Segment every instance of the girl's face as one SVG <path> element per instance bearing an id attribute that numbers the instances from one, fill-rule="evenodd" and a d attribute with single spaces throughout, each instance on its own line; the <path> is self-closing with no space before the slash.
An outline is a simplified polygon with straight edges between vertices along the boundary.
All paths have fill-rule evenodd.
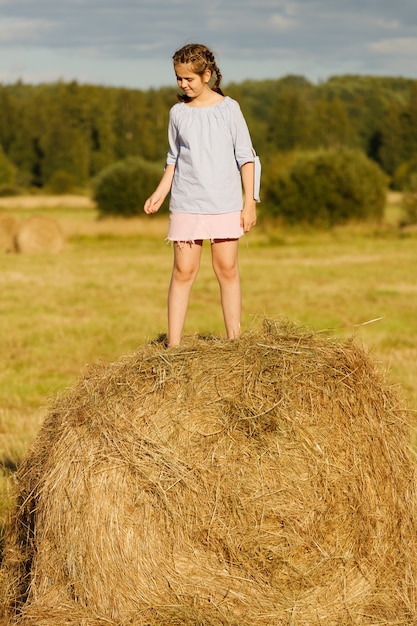
<path id="1" fill-rule="evenodd" d="M 202 75 L 194 73 L 190 64 L 179 64 L 174 66 L 174 70 L 176 74 L 177 84 L 189 98 L 194 99 L 199 97 L 209 88 L 208 85 L 211 75 L 210 69 L 208 70 Z"/>

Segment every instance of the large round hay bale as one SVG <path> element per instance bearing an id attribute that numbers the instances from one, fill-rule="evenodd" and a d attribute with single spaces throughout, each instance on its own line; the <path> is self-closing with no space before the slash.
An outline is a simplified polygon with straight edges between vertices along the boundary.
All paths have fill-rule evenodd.
<path id="1" fill-rule="evenodd" d="M 13 252 L 15 248 L 14 238 L 17 229 L 18 221 L 14 216 L 5 213 L 0 215 L 0 251 L 5 252 Z"/>
<path id="2" fill-rule="evenodd" d="M 18 475 L 18 504 L 6 535 L 4 569 L 9 582 L 3 597 L 11 624 L 45 626 L 68 625 L 209 626 L 416 624 L 416 472 L 409 445 L 410 432 L 406 409 L 366 352 L 353 341 L 339 341 L 266 319 L 261 329 L 254 328 L 237 341 L 187 338 L 180 349 L 168 350 L 156 342 L 112 364 L 91 366 L 77 384 L 56 400 Z"/>
<path id="3" fill-rule="evenodd" d="M 58 221 L 54 218 L 38 215 L 27 218 L 21 221 L 15 235 L 15 245 L 17 252 L 29 254 L 38 253 L 57 253 L 62 250 L 64 243 L 64 237 L 62 229 Z"/>

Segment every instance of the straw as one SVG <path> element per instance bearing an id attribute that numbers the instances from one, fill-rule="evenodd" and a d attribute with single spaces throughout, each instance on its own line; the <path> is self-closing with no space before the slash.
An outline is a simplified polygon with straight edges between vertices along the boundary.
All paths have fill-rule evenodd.
<path id="1" fill-rule="evenodd" d="M 181 348 L 167 350 L 161 342 L 152 343 L 112 364 L 92 364 L 71 389 L 58 396 L 18 475 L 17 505 L 6 532 L 3 569 L 4 585 L 3 615 L 6 623 L 28 626 L 85 625 L 185 626 L 356 625 L 416 624 L 417 617 L 415 593 L 416 561 L 416 469 L 410 446 L 410 418 L 397 389 L 392 388 L 368 352 L 353 340 L 343 341 L 281 321 L 264 319 L 235 342 L 187 336 Z"/>

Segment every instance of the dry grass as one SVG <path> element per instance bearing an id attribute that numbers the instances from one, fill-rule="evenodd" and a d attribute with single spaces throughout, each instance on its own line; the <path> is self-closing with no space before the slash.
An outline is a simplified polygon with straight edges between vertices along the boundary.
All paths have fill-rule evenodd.
<path id="1" fill-rule="evenodd" d="M 29 196 L 17 196 L 0 198 L 0 209 L 15 210 L 28 210 L 33 211 L 37 210 L 66 208 L 87 210 L 95 207 L 94 203 L 88 196 L 64 195 L 55 196 L 51 195 L 46 196 L 40 195 L 31 195 Z"/>
<path id="2" fill-rule="evenodd" d="M 22 216 L 26 219 L 45 215 L 51 217 L 59 216 L 59 224 L 66 239 L 77 237 L 98 237 L 109 236 L 113 237 L 150 236 L 160 237 L 162 239 L 166 236 L 167 228 L 166 219 L 143 219 L 143 215 L 133 218 L 126 219 L 113 217 L 98 220 L 95 210 L 96 206 L 93 200 L 85 196 L 36 196 L 19 196 L 7 198 L 0 198 L 0 211 L 4 212 L 0 216 L 4 221 L 4 231 L 10 232 L 10 225 L 19 223 L 19 217 Z M 1 244 L 2 221 L 0 221 L 0 242 Z"/>
<path id="3" fill-rule="evenodd" d="M 180 349 L 166 350 L 161 343 L 149 344 L 113 363 L 91 366 L 73 387 L 55 401 L 19 473 L 18 506 L 7 534 L 3 604 L 12 624 L 27 626 L 85 625 L 190 626 L 341 625 L 416 624 L 415 582 L 417 562 L 415 465 L 409 447 L 409 415 L 368 354 L 355 341 L 335 341 L 323 335 L 266 319 L 262 326 L 254 326 L 237 342 L 189 337 Z"/>

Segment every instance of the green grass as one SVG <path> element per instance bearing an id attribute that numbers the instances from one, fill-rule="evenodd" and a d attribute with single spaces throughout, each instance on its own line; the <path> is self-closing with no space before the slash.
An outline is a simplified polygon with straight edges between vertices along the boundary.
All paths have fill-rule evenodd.
<path id="1" fill-rule="evenodd" d="M 172 259 L 172 248 L 165 243 L 166 218 L 144 217 L 127 222 L 122 220 L 97 222 L 94 211 L 61 207 L 50 213 L 60 220 L 67 235 L 66 249 L 57 256 L 0 255 L 0 309 L 2 358 L 0 364 L 0 463 L 4 466 L 2 479 L 0 466 L 0 525 L 10 505 L 13 470 L 35 437 L 51 398 L 78 378 L 86 364 L 99 360 L 113 361 L 166 331 L 166 298 Z M 284 317 L 315 330 L 328 330 L 339 336 L 355 336 L 371 348 L 376 358 L 389 373 L 390 380 L 399 386 L 412 410 L 417 409 L 417 330 L 416 299 L 417 233 L 400 231 L 387 215 L 386 225 L 378 227 L 350 227 L 326 233 L 294 231 L 259 226 L 240 243 L 240 260 L 244 300 L 243 331 L 259 316 Z M 209 245 L 205 245 L 201 270 L 194 288 L 185 331 L 224 334 L 217 284 L 211 268 Z"/>

